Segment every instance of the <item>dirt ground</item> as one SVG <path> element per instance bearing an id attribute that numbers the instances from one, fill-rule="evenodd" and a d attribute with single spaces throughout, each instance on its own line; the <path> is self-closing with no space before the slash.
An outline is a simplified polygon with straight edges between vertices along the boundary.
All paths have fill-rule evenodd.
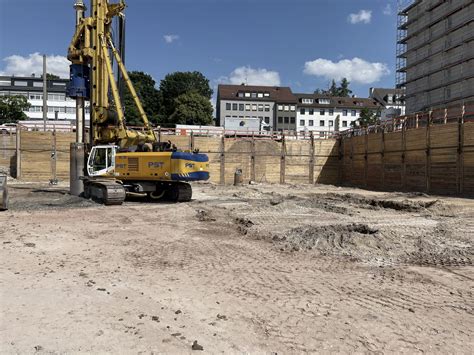
<path id="1" fill-rule="evenodd" d="M 0 284 L 1 288 L 0 349 L 1 353 L 70 353 L 74 352 L 145 353 L 196 353 L 200 346 L 208 353 L 393 352 L 470 353 L 474 347 L 474 200 L 399 193 L 380 193 L 328 186 L 256 185 L 225 187 L 208 184 L 194 185 L 194 201 L 180 204 L 146 203 L 138 199 L 126 202 L 123 206 L 106 207 L 67 195 L 66 188 L 13 184 L 10 189 L 11 209 L 0 214 Z"/>

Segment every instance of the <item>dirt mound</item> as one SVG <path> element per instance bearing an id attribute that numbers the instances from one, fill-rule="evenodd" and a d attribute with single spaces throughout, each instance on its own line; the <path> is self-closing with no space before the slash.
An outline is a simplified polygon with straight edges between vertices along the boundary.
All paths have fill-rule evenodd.
<path id="1" fill-rule="evenodd" d="M 437 215 L 446 215 L 451 216 L 454 212 L 437 199 L 427 200 L 426 199 L 420 200 L 413 200 L 405 199 L 401 200 L 397 199 L 369 198 L 354 194 L 346 194 L 326 193 L 328 194 L 316 195 L 313 196 L 312 200 L 329 201 L 340 203 L 346 203 L 363 208 L 374 209 L 378 210 L 383 209 L 388 209 L 403 212 L 420 212 Z"/>
<path id="2" fill-rule="evenodd" d="M 77 208 L 97 207 L 101 206 L 92 201 L 83 198 L 70 195 L 67 190 L 57 189 L 36 189 L 28 191 L 28 193 L 20 197 L 15 190 L 20 190 L 23 188 L 15 187 L 11 189 L 10 210 L 15 211 L 26 211 L 50 209 Z"/>
<path id="3" fill-rule="evenodd" d="M 295 252 L 300 251 L 312 251 L 321 255 L 344 256 L 354 260 L 378 264 L 410 264 L 436 266 L 453 266 L 472 265 L 474 249 L 473 241 L 457 239 L 451 235 L 447 239 L 449 232 L 441 227 L 423 236 L 396 233 L 388 229 L 378 229 L 365 224 L 352 223 L 321 226 L 305 226 L 292 229 L 284 233 L 272 236 L 272 242 L 276 244 L 281 251 Z"/>

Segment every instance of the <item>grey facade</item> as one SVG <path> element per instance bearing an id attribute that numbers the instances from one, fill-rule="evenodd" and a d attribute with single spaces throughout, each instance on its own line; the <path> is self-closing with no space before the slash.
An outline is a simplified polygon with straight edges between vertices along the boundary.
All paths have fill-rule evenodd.
<path id="1" fill-rule="evenodd" d="M 466 102 L 474 99 L 474 2 L 470 0 L 453 0 L 449 1 L 431 0 L 400 0 L 397 46 L 397 87 L 406 89 L 406 110 L 407 114 Z"/>
<path id="2" fill-rule="evenodd" d="M 219 85 L 218 90 L 216 113 L 216 124 L 226 129 L 237 130 L 246 130 L 250 127 L 259 127 L 263 130 L 269 131 L 296 130 L 296 112 L 297 100 L 289 87 L 250 86 L 244 85 Z M 238 127 L 235 126 L 237 121 Z"/>

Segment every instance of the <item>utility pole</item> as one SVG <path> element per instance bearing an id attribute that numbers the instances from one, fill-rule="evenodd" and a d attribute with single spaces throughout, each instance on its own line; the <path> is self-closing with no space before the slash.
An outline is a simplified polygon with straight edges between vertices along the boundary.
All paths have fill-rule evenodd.
<path id="1" fill-rule="evenodd" d="M 48 109 L 47 104 L 48 93 L 47 92 L 47 72 L 46 55 L 43 55 L 43 115 L 44 131 L 46 131 L 46 125 Z"/>

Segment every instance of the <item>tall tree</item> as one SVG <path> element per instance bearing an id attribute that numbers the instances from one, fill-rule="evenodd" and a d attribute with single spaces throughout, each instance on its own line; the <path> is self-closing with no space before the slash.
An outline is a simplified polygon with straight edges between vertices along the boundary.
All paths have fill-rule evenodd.
<path id="1" fill-rule="evenodd" d="M 159 91 L 155 87 L 156 83 L 150 75 L 139 71 L 133 71 L 128 74 L 135 89 L 149 120 L 152 124 L 156 124 L 160 123 L 159 115 L 160 103 L 161 99 Z M 125 117 L 127 124 L 140 126 L 142 123 L 141 118 L 132 96 L 125 84 L 124 86 L 123 95 L 123 104 L 125 108 Z"/>
<path id="2" fill-rule="evenodd" d="M 176 72 L 168 75 L 160 82 L 160 90 L 162 97 L 162 108 L 161 113 L 167 117 L 171 116 L 176 110 L 176 103 L 175 99 L 186 93 L 193 92 L 198 94 L 209 100 L 212 96 L 213 92 L 209 84 L 209 80 L 200 72 L 195 71 L 193 72 Z"/>
<path id="3" fill-rule="evenodd" d="M 175 109 L 171 116 L 168 118 L 169 123 L 176 124 L 201 125 L 208 125 L 213 123 L 213 108 L 210 100 L 199 93 L 194 91 L 191 91 L 183 94 L 174 99 L 174 103 Z"/>
<path id="4" fill-rule="evenodd" d="M 352 93 L 352 91 L 349 87 L 350 83 L 347 79 L 348 78 L 343 78 L 341 81 L 340 85 L 337 89 L 337 95 L 335 96 L 344 97 L 350 97 Z"/>
<path id="5" fill-rule="evenodd" d="M 25 96 L 0 96 L 0 124 L 9 123 L 14 123 L 20 120 L 23 120 L 27 118 L 27 115 L 23 112 L 28 110 L 30 106 Z"/>
<path id="6" fill-rule="evenodd" d="M 365 107 L 361 109 L 359 119 L 353 122 L 353 127 L 357 126 L 356 125 L 355 122 L 357 122 L 358 127 L 367 127 L 373 125 L 374 125 L 378 122 L 379 112 L 377 111 L 369 110 L 371 109 Z"/>
<path id="7" fill-rule="evenodd" d="M 339 90 L 336 84 L 336 81 L 333 79 L 330 87 L 328 91 L 328 94 L 331 96 L 338 96 L 339 92 Z"/>

